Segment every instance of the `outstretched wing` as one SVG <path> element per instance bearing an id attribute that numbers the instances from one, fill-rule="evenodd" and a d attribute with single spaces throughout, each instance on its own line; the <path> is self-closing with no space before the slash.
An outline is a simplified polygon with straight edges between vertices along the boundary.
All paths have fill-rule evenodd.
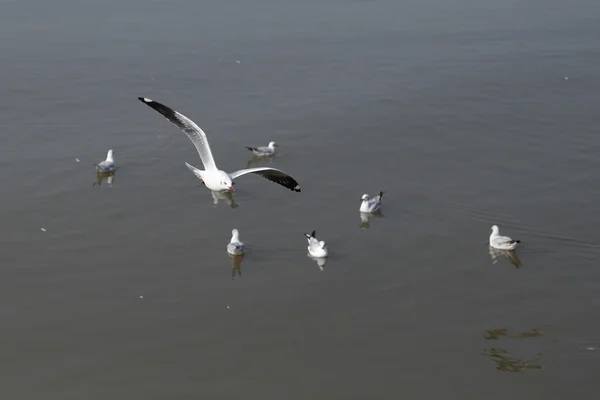
<path id="1" fill-rule="evenodd" d="M 238 177 L 249 173 L 253 173 L 261 176 L 266 179 L 279 184 L 293 191 L 298 192 L 302 191 L 298 183 L 295 179 L 284 172 L 280 170 L 274 168 L 264 167 L 259 167 L 257 168 L 252 168 L 240 170 L 229 174 L 232 179 L 236 179 Z"/>
<path id="2" fill-rule="evenodd" d="M 138 97 L 140 101 L 149 106 L 164 116 L 172 123 L 181 129 L 185 133 L 195 146 L 206 170 L 217 170 L 208 141 L 205 133 L 193 121 L 182 114 L 162 104 L 148 98 Z"/>

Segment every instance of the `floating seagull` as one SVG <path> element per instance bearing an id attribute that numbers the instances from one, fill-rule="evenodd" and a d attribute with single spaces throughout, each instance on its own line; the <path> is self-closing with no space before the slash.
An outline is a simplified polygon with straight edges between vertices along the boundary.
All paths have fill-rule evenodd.
<path id="1" fill-rule="evenodd" d="M 383 195 L 383 191 L 380 191 L 379 195 L 378 195 L 370 199 L 368 194 L 363 194 L 362 199 L 361 197 L 362 202 L 359 211 L 365 213 L 372 213 L 377 211 L 380 209 Z"/>
<path id="2" fill-rule="evenodd" d="M 275 147 L 278 147 L 279 145 L 272 141 L 265 147 L 250 147 L 246 146 L 247 149 L 251 151 L 257 156 L 261 157 L 270 156 L 274 155 L 275 151 Z"/>
<path id="3" fill-rule="evenodd" d="M 205 170 L 201 170 L 194 167 L 186 162 L 186 166 L 197 176 L 206 187 L 213 191 L 234 191 L 233 180 L 245 174 L 253 173 L 261 176 L 271 181 L 279 184 L 293 191 L 300 192 L 300 187 L 295 179 L 284 172 L 274 168 L 262 167 L 243 169 L 229 174 L 217 168 L 205 133 L 193 121 L 182 114 L 162 104 L 148 98 L 138 97 L 139 100 L 152 108 L 161 114 L 185 133 L 195 146 L 199 154 Z"/>
<path id="4" fill-rule="evenodd" d="M 515 249 L 520 242 L 520 240 L 514 240 L 509 237 L 499 235 L 499 230 L 498 226 L 494 225 L 491 229 L 492 229 L 492 233 L 489 239 L 489 245 L 494 248 L 502 250 L 511 250 Z"/>
<path id="5" fill-rule="evenodd" d="M 103 172 L 108 172 L 113 171 L 117 168 L 116 167 L 113 155 L 113 151 L 112 149 L 108 151 L 106 159 L 96 164 L 97 170 Z"/>
<path id="6" fill-rule="evenodd" d="M 311 256 L 319 258 L 328 256 L 328 250 L 326 246 L 324 241 L 318 241 L 315 236 L 316 232 L 317 231 L 313 231 L 310 235 L 305 233 L 305 235 L 308 240 L 308 251 Z"/>
<path id="7" fill-rule="evenodd" d="M 232 237 L 229 244 L 227 246 L 227 250 L 229 254 L 234 255 L 240 255 L 244 253 L 244 243 L 240 242 L 239 237 L 239 232 L 237 229 L 233 229 L 232 232 Z"/>

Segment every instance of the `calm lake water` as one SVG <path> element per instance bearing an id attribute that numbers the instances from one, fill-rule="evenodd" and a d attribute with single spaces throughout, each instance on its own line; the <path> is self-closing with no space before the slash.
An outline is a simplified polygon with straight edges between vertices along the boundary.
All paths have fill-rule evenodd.
<path id="1" fill-rule="evenodd" d="M 598 395 L 600 363 L 600 225 L 600 117 L 598 110 L 600 47 L 600 3 L 596 0 L 467 1 L 447 0 L 194 1 L 190 0 L 1 0 L 0 5 L 0 58 L 1 62 L 0 145 L 0 302 L 1 334 L 0 395 L 1 399 L 588 399 Z M 184 160 L 201 168 L 195 149 L 183 133 L 135 97 L 149 96 L 193 118 L 207 133 L 218 165 L 229 172 L 245 167 L 252 156 L 243 146 L 266 145 L 271 139 L 282 145 L 272 164 L 298 179 L 303 191 L 297 194 L 254 175 L 237 180 L 234 209 L 219 201 L 185 168 Z M 521 240 L 518 269 L 506 257 L 492 258 L 486 243 L 493 223 L 505 234 Z M 362 230 L 359 209 L 361 194 L 385 191 L 382 214 Z M 323 268 L 307 257 L 304 233 L 315 229 L 332 253 Z M 95 185 L 95 163 L 103 158 L 113 148 L 119 167 L 112 184 Z M 236 227 L 249 250 L 236 269 L 224 248 Z"/>

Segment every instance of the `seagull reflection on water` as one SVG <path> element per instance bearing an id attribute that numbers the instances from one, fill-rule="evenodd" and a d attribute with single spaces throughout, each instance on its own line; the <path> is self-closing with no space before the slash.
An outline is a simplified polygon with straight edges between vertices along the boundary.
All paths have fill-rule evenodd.
<path id="1" fill-rule="evenodd" d="M 489 253 L 493 264 L 496 264 L 500 258 L 507 258 L 511 263 L 513 265 L 518 269 L 522 264 L 517 255 L 515 250 L 503 250 L 492 248 L 490 245 L 489 249 Z"/>
<path id="2" fill-rule="evenodd" d="M 324 267 L 327 262 L 327 258 L 325 257 L 314 257 L 307 253 L 307 255 L 308 257 L 316 262 L 318 266 L 321 271 L 324 271 Z"/>
<path id="3" fill-rule="evenodd" d="M 223 192 L 219 192 L 211 191 L 211 192 L 213 199 L 213 203 L 216 207 L 218 204 L 220 200 L 228 204 L 231 208 L 235 208 L 239 206 L 238 205 L 235 201 L 234 199 L 231 191 Z"/>
<path id="4" fill-rule="evenodd" d="M 361 224 L 358 226 L 362 229 L 368 229 L 370 226 L 370 220 L 374 218 L 380 218 L 383 216 L 380 211 L 377 211 L 372 213 L 368 213 L 360 212 Z"/>
<path id="5" fill-rule="evenodd" d="M 110 186 L 114 183 L 114 179 L 116 171 L 102 171 L 98 170 L 96 174 L 96 179 L 93 184 L 93 187 L 97 185 L 100 186 L 105 179 Z"/>
<path id="6" fill-rule="evenodd" d="M 252 167 L 250 166 L 260 164 L 264 161 L 267 161 L 263 164 L 272 164 L 273 159 L 273 155 L 262 156 L 258 156 L 254 155 L 247 163 L 247 167 Z"/>
<path id="7" fill-rule="evenodd" d="M 231 259 L 233 268 L 232 269 L 232 279 L 234 279 L 236 274 L 240 276 L 242 275 L 241 269 L 241 265 L 244 258 L 245 254 L 240 254 L 242 255 L 229 255 L 230 259 Z"/>

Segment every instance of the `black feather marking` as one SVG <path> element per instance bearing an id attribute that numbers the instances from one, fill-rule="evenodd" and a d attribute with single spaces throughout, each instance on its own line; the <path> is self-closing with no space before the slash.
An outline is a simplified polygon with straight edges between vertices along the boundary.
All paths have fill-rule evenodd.
<path id="1" fill-rule="evenodd" d="M 313 230 L 312 234 L 311 232 L 311 237 L 315 238 L 316 236 L 316 230 Z"/>
<path id="2" fill-rule="evenodd" d="M 518 244 L 522 241 L 518 240 L 512 240 L 508 243 L 515 244 L 513 243 L 518 243 Z"/>
<path id="3" fill-rule="evenodd" d="M 383 197 L 383 193 L 385 192 L 381 191 L 380 191 L 379 195 L 380 197 L 381 200 Z"/>
<path id="4" fill-rule="evenodd" d="M 275 170 L 261 170 L 252 172 L 261 176 L 266 179 L 279 184 L 293 191 L 297 192 L 301 192 L 301 188 L 296 180 L 290 176 L 282 172 Z"/>
<path id="5" fill-rule="evenodd" d="M 169 107 L 157 102 L 147 98 L 139 97 L 138 98 L 141 102 L 147 105 L 155 110 L 161 114 L 171 122 L 184 131 L 189 130 L 193 132 L 193 130 L 179 119 L 175 111 Z"/>
<path id="6" fill-rule="evenodd" d="M 248 149 L 249 151 L 253 151 L 257 150 L 256 148 L 252 147 L 245 146 L 247 150 Z"/>

